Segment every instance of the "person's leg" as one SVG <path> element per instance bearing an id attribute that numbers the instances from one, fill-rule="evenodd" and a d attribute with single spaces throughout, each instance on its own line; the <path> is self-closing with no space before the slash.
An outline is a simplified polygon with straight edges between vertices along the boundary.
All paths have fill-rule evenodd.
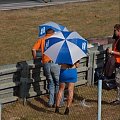
<path id="1" fill-rule="evenodd" d="M 60 83 L 59 88 L 59 90 L 57 94 L 56 100 L 56 104 L 55 113 L 59 113 L 59 109 L 61 100 L 63 97 L 63 92 L 65 88 L 65 83 Z"/>
<path id="2" fill-rule="evenodd" d="M 48 82 L 49 95 L 49 99 L 48 104 L 51 108 L 54 104 L 54 82 L 52 78 L 51 71 L 51 63 L 47 63 L 45 64 L 44 65 L 44 73 Z"/>
<path id="3" fill-rule="evenodd" d="M 117 88 L 117 93 L 116 100 L 112 101 L 111 104 L 115 105 L 119 105 L 120 103 L 120 68 L 116 68 L 116 73 L 115 77 Z"/>
<path id="4" fill-rule="evenodd" d="M 116 68 L 116 76 L 115 80 L 116 78 L 117 90 L 117 100 L 120 101 L 120 68 Z"/>
<path id="5" fill-rule="evenodd" d="M 58 106 L 60 106 L 60 102 L 62 98 L 64 89 L 65 89 L 65 83 L 60 83 L 59 89 L 56 100 L 56 106 L 60 107 Z"/>
<path id="6" fill-rule="evenodd" d="M 68 83 L 68 96 L 67 103 L 67 107 L 70 107 L 71 104 L 73 99 L 74 86 L 74 83 Z"/>
<path id="7" fill-rule="evenodd" d="M 55 95 L 54 100 L 56 105 L 56 99 L 59 88 L 59 80 L 60 70 L 60 66 L 56 64 L 52 64 L 51 67 L 52 77 L 54 81 L 55 89 Z M 63 104 L 63 97 L 61 100 L 61 104 Z"/>
<path id="8" fill-rule="evenodd" d="M 67 105 L 66 109 L 64 113 L 66 115 L 70 114 L 69 113 L 69 108 L 71 104 L 73 99 L 74 89 L 74 83 L 68 83 L 68 92 Z"/>

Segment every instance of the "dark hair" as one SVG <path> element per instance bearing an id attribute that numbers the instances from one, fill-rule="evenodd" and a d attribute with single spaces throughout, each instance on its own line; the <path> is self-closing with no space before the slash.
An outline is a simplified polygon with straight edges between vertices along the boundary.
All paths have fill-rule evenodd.
<path id="1" fill-rule="evenodd" d="M 50 34 L 56 32 L 51 28 L 50 28 L 46 30 L 46 34 Z"/>
<path id="2" fill-rule="evenodd" d="M 119 29 L 120 31 L 120 24 L 115 24 L 114 29 L 115 29 L 118 31 Z M 111 38 L 117 40 L 118 38 L 115 33 L 115 30 L 114 30 L 113 37 Z"/>
<path id="3" fill-rule="evenodd" d="M 113 27 L 117 30 L 120 30 L 120 24 L 117 24 Z"/>

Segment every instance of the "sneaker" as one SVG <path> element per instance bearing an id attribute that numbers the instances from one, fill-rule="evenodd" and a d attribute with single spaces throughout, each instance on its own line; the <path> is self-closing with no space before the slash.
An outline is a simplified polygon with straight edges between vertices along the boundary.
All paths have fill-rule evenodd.
<path id="1" fill-rule="evenodd" d="M 109 104 L 116 105 L 120 105 L 120 101 L 118 100 L 114 100 L 116 101 L 113 101 Z"/>
<path id="2" fill-rule="evenodd" d="M 66 107 L 66 109 L 64 113 L 64 115 L 69 115 L 69 107 Z"/>

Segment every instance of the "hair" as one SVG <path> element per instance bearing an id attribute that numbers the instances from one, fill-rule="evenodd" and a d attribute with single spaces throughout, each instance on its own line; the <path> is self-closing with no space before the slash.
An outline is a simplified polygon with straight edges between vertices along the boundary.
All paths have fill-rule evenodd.
<path id="1" fill-rule="evenodd" d="M 55 32 L 53 29 L 50 28 L 46 30 L 46 34 L 51 34 Z"/>
<path id="2" fill-rule="evenodd" d="M 113 27 L 117 30 L 120 30 L 120 24 L 117 24 Z"/>

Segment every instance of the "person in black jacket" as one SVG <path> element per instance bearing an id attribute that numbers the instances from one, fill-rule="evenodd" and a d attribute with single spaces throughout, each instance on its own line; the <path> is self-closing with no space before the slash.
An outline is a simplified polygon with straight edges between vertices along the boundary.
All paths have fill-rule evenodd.
<path id="1" fill-rule="evenodd" d="M 108 53 L 112 54 L 113 56 L 114 54 L 115 60 L 116 73 L 115 78 L 117 86 L 117 91 L 118 95 L 117 93 L 117 99 L 114 101 L 110 103 L 112 103 L 116 105 L 116 104 L 120 104 L 120 24 L 116 24 L 114 27 L 114 33 L 113 37 L 115 40 L 113 44 L 113 47 L 108 49 Z"/>

